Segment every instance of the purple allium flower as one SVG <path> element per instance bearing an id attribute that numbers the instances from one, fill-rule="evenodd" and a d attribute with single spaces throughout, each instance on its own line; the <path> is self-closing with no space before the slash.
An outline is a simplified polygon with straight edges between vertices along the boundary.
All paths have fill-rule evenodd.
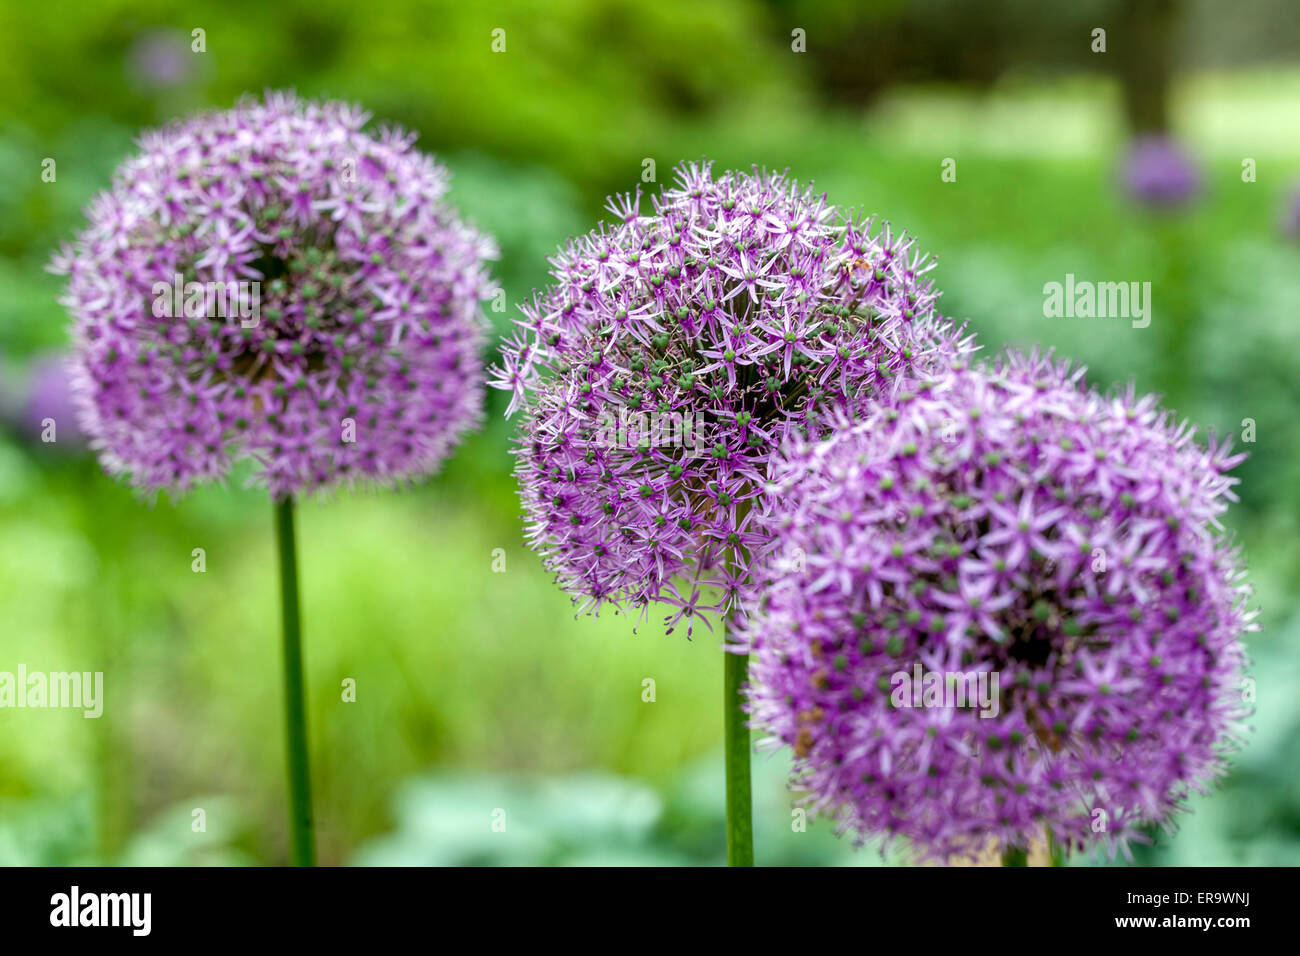
<path id="1" fill-rule="evenodd" d="M 195 72 L 195 59 L 198 55 L 191 50 L 191 37 L 184 32 L 176 29 L 158 29 L 143 33 L 133 44 L 128 55 L 128 77 L 139 86 L 148 89 L 163 89 L 177 86 L 190 80 Z"/>
<path id="2" fill-rule="evenodd" d="M 1086 392 L 1080 370 L 1045 357 L 1012 355 L 990 368 L 961 369 L 897 386 L 892 400 L 877 402 L 823 442 L 793 439 L 772 473 L 774 537 L 742 598 L 751 608 L 738 648 L 752 652 L 751 722 L 796 751 L 795 784 L 813 810 L 827 814 L 860 837 L 904 838 L 927 859 L 965 858 L 991 846 L 1026 848 L 1049 831 L 1064 848 L 1103 844 L 1112 852 L 1144 838 L 1139 826 L 1167 820 L 1191 791 L 1201 791 L 1224 771 L 1224 754 L 1237 745 L 1242 717 L 1243 633 L 1256 629 L 1239 556 L 1218 524 L 1237 480 L 1225 474 L 1240 461 L 1225 445 L 1202 447 L 1148 396 Z"/>
<path id="3" fill-rule="evenodd" d="M 1165 136 L 1148 134 L 1137 138 L 1130 145 L 1122 168 L 1122 179 L 1126 193 L 1138 204 L 1154 208 L 1172 208 L 1183 205 L 1192 199 L 1200 190 L 1201 176 L 1192 158 L 1176 140 Z"/>
<path id="4" fill-rule="evenodd" d="M 79 450 L 85 447 L 86 440 L 78 425 L 77 416 L 71 385 L 75 364 L 73 357 L 67 354 L 60 353 L 45 356 L 33 362 L 29 369 L 25 395 L 16 423 L 24 436 L 35 442 L 46 442 L 60 449 Z"/>
<path id="5" fill-rule="evenodd" d="M 869 395 L 908 369 L 946 360 L 969 347 L 950 323 L 934 314 L 938 295 L 924 277 L 934 264 L 886 226 L 880 236 L 781 173 L 726 173 L 715 177 L 708 163 L 680 167 L 676 182 L 643 214 L 640 193 L 611 199 L 608 207 L 619 221 L 570 242 L 552 262 L 553 285 L 522 308 L 521 333 L 505 347 L 494 385 L 514 391 L 510 411 L 525 410 L 516 463 L 531 545 L 586 611 L 605 603 L 645 607 L 659 599 L 677 608 L 669 626 L 705 611 L 731 609 L 737 584 L 747 575 L 748 553 L 765 539 L 761 511 L 767 459 L 789 430 L 811 425 L 813 405 Z"/>
<path id="6" fill-rule="evenodd" d="M 465 225 L 444 202 L 446 170 L 413 148 L 414 135 L 386 126 L 373 135 L 361 131 L 369 115 L 349 104 L 304 102 L 291 94 L 268 93 L 264 102 L 245 100 L 233 110 L 203 114 L 141 137 L 141 153 L 121 166 L 111 188 L 88 207 L 89 227 L 54 259 L 53 271 L 70 276 L 63 302 L 76 317 L 77 389 L 83 425 L 109 472 L 125 474 L 141 489 L 184 491 L 197 482 L 226 476 L 236 455 L 256 461 L 258 477 L 277 498 L 360 479 L 388 483 L 434 471 L 462 435 L 482 418 L 481 349 L 487 332 L 478 301 L 493 289 L 483 261 L 496 255 L 492 242 Z"/>
<path id="7" fill-rule="evenodd" d="M 1293 240 L 1300 240 L 1300 184 L 1296 184 L 1287 194 L 1283 208 L 1281 227 L 1284 235 Z"/>

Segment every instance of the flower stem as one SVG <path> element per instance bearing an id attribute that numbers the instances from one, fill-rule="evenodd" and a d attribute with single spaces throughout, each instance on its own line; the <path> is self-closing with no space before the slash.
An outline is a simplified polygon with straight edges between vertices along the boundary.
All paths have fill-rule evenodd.
<path id="1" fill-rule="evenodd" d="M 724 743 L 726 795 L 727 864 L 734 867 L 753 867 L 752 807 L 750 756 L 750 731 L 746 725 L 741 687 L 747 677 L 748 655 L 733 653 L 724 649 Z"/>
<path id="2" fill-rule="evenodd" d="M 1049 860 L 1052 867 L 1060 867 L 1065 865 L 1065 852 L 1064 848 L 1049 830 L 1047 836 Z"/>
<path id="3" fill-rule="evenodd" d="M 1026 849 L 1015 847 L 1004 851 L 1002 855 L 1002 863 L 1003 867 L 1028 867 L 1028 853 Z"/>
<path id="4" fill-rule="evenodd" d="M 315 866 L 315 857 L 309 759 L 303 675 L 293 498 L 286 497 L 275 504 L 280 570 L 283 636 L 284 691 L 289 791 L 291 859 L 294 866 Z"/>

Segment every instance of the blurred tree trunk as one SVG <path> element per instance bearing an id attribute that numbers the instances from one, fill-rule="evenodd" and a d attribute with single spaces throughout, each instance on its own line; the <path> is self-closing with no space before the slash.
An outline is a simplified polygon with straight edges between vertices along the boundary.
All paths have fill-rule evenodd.
<path id="1" fill-rule="evenodd" d="M 1181 17 L 1184 0 L 1127 0 L 1119 5 L 1116 36 L 1111 37 L 1112 49 L 1119 57 L 1119 73 L 1122 85 L 1124 109 L 1131 133 L 1166 133 L 1169 128 L 1169 93 L 1174 66 L 1177 28 Z"/>

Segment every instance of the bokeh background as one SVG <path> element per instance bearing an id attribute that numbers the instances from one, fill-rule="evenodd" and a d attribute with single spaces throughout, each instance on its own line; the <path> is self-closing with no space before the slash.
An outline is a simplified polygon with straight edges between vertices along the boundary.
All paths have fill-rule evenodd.
<path id="1" fill-rule="evenodd" d="M 1036 0 L 563 0 L 496 3 L 194 0 L 183 5 L 74 0 L 51 5 L 2 0 L 0 21 L 0 670 L 104 670 L 107 708 L 99 721 L 68 711 L 0 710 L 0 863 L 282 863 L 286 858 L 276 585 L 270 504 L 241 480 L 150 506 L 104 475 L 79 442 L 60 373 L 67 323 L 45 264 L 143 128 L 272 87 L 361 102 L 377 117 L 407 125 L 454 171 L 452 201 L 499 240 L 510 313 L 488 315 L 502 332 L 562 238 L 595 225 L 607 194 L 635 188 L 650 167 L 662 184 L 679 161 L 707 156 L 723 166 L 777 166 L 912 233 L 937 259 L 943 311 L 968 320 L 987 348 L 1044 343 L 1088 364 L 1092 383 L 1157 390 L 1190 419 L 1249 440 L 1231 527 L 1246 546 L 1264 629 L 1250 640 L 1259 703 L 1253 730 L 1222 791 L 1194 800 L 1179 832 L 1137 852 L 1137 864 L 1300 863 L 1300 500 L 1300 306 L 1297 186 L 1300 182 L 1300 40 L 1291 0 L 1040 3 Z M 664 634 L 658 616 L 579 618 L 523 545 L 502 395 L 490 396 L 489 422 L 436 479 L 398 493 L 346 494 L 301 508 L 299 530 L 320 854 L 327 863 L 716 863 L 723 860 L 718 638 Z M 794 832 L 781 754 L 755 762 L 758 863 L 874 865 L 907 859 L 853 848 L 822 823 Z M 1045 318 L 1043 286 L 1065 278 L 1152 283 L 1153 321 Z M 1124 190 L 1125 150 L 1142 133 L 1172 137 L 1196 169 L 1199 186 L 1157 209 Z M 56 418 L 57 442 L 41 442 L 37 422 Z M 507 834 L 491 832 L 493 809 L 508 810 Z M 208 569 L 193 573 L 191 551 L 202 547 Z M 192 831 L 194 809 L 204 809 L 207 832 Z M 56 160 L 56 181 L 42 180 L 43 160 Z M 341 700 L 346 679 L 356 681 L 356 703 Z M 656 701 L 642 701 L 644 679 L 656 681 Z"/>

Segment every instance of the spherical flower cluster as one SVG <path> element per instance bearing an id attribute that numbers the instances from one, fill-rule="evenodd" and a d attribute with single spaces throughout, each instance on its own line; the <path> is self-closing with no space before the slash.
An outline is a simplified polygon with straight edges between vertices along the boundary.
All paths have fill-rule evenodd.
<path id="1" fill-rule="evenodd" d="M 1196 196 L 1201 186 L 1201 176 L 1192 158 L 1176 140 L 1165 136 L 1145 135 L 1133 140 L 1125 158 L 1122 172 L 1123 186 L 1130 197 L 1139 204 L 1147 207 L 1168 209 L 1184 205 Z"/>
<path id="2" fill-rule="evenodd" d="M 1286 196 L 1282 207 L 1281 227 L 1284 237 L 1293 240 L 1300 240 L 1300 184 L 1294 184 Z"/>
<path id="3" fill-rule="evenodd" d="M 754 653 L 750 707 L 754 724 L 795 749 L 795 784 L 813 807 L 862 837 L 904 838 L 925 858 L 952 859 L 999 847 L 1024 849 L 1050 832 L 1063 848 L 1105 843 L 1110 853 L 1144 837 L 1140 826 L 1167 820 L 1190 791 L 1200 791 L 1223 771 L 1223 755 L 1239 742 L 1244 654 L 1239 637 L 1254 626 L 1238 556 L 1218 525 L 1236 480 L 1226 474 L 1240 459 L 1221 446 L 1202 447 L 1149 397 L 1085 391 L 1079 371 L 1046 357 L 1013 355 L 996 364 L 898 384 L 891 400 L 874 404 L 825 441 L 793 441 L 771 474 L 775 535 L 744 596 L 753 606 L 739 648 Z"/>
<path id="4" fill-rule="evenodd" d="M 440 166 L 413 148 L 414 136 L 393 128 L 362 132 L 369 115 L 347 104 L 305 102 L 289 94 L 271 94 L 228 111 L 205 113 L 141 137 L 139 154 L 122 165 L 111 187 L 88 208 L 89 227 L 58 254 L 51 269 L 70 278 L 62 301 L 75 316 L 76 386 L 83 424 L 108 471 L 127 475 L 141 489 L 183 492 L 198 481 L 225 477 L 240 454 L 256 461 L 259 479 L 278 498 L 357 480 L 386 483 L 431 472 L 482 414 L 481 351 L 487 333 L 478 301 L 493 290 L 483 261 L 496 255 L 491 242 L 462 223 L 443 201 L 449 178 Z"/>
<path id="5" fill-rule="evenodd" d="M 15 424 L 23 436 L 33 442 L 61 451 L 78 451 L 85 447 L 85 437 L 78 427 L 77 412 L 72 395 L 71 383 L 75 362 L 71 355 L 60 352 L 41 357 L 30 364 L 24 400 L 15 416 Z"/>
<path id="6" fill-rule="evenodd" d="M 676 608 L 669 626 L 707 610 L 729 610 L 753 549 L 766 538 L 761 515 L 767 459 L 789 431 L 815 425 L 814 408 L 870 395 L 907 371 L 943 362 L 967 348 L 952 325 L 935 314 L 936 293 L 924 277 L 933 264 L 887 227 L 879 235 L 780 173 L 714 174 L 707 163 L 679 168 L 677 182 L 642 213 L 639 194 L 610 200 L 616 223 L 570 242 L 552 262 L 553 285 L 524 306 L 520 332 L 506 347 L 494 384 L 514 392 L 510 410 L 525 409 L 516 465 L 531 543 L 564 587 L 589 611 L 605 603 L 644 608 L 657 599 Z"/>
<path id="7" fill-rule="evenodd" d="M 127 76 L 132 85 L 146 92 L 162 91 L 180 86 L 192 80 L 197 72 L 197 62 L 204 58 L 195 56 L 191 48 L 191 36 L 185 31 L 173 28 L 152 30 L 143 34 L 133 43 L 127 58 Z"/>

